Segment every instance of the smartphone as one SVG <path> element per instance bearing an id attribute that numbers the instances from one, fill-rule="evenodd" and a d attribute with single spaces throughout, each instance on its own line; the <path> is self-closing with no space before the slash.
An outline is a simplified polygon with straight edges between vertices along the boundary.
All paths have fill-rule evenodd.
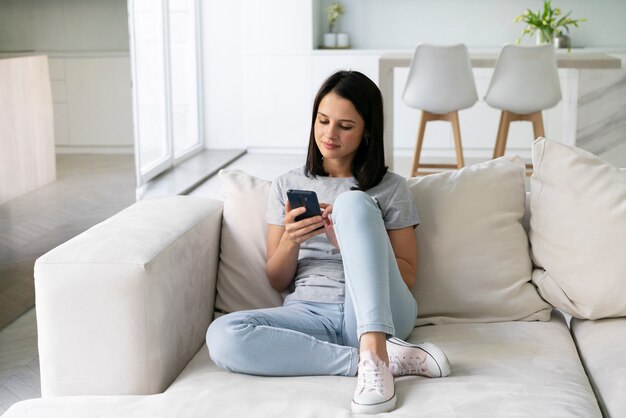
<path id="1" fill-rule="evenodd" d="M 317 196 L 315 191 L 287 189 L 287 195 L 291 208 L 294 209 L 303 206 L 306 208 L 306 212 L 296 217 L 295 220 L 298 221 L 311 217 L 321 215 L 321 211 Z"/>

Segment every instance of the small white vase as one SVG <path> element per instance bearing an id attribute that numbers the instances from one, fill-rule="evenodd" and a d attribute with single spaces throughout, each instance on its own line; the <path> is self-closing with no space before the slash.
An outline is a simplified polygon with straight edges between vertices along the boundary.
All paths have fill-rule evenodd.
<path id="1" fill-rule="evenodd" d="M 337 47 L 342 48 L 348 48 L 350 44 L 349 39 L 349 34 L 345 33 L 338 33 L 337 36 Z"/>
<path id="2" fill-rule="evenodd" d="M 323 46 L 327 48 L 333 48 L 337 47 L 337 34 L 333 33 L 325 33 L 323 39 Z"/>
<path id="3" fill-rule="evenodd" d="M 537 29 L 536 36 L 536 43 L 537 45 L 541 45 L 549 43 L 552 43 L 552 38 L 545 38 L 544 33 L 538 30 Z"/>

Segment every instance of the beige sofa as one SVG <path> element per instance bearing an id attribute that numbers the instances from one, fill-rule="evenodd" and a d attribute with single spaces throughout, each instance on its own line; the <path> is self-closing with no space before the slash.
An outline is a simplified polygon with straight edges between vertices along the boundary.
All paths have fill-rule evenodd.
<path id="1" fill-rule="evenodd" d="M 626 384 L 626 307 L 626 174 L 585 152 L 541 139 L 534 143 L 535 173 L 531 180 L 530 200 L 525 198 L 523 165 L 517 157 L 505 157 L 458 171 L 408 180 L 423 223 L 415 230 L 420 250 L 417 283 L 413 290 L 421 309 L 410 341 L 431 341 L 447 352 L 453 373 L 445 379 L 397 378 L 398 405 L 391 417 L 626 416 L 626 401 L 623 395 Z M 213 365 L 203 339 L 214 313 L 281 304 L 282 296 L 268 287 L 263 271 L 266 202 L 269 182 L 234 171 L 222 173 L 224 202 L 190 196 L 141 201 L 39 258 L 35 270 L 42 390 L 43 398 L 19 402 L 9 409 L 4 417 L 337 417 L 350 416 L 350 400 L 357 380 L 351 377 L 261 377 L 229 373 Z M 562 314 L 553 307 L 574 316 L 570 327 Z"/>

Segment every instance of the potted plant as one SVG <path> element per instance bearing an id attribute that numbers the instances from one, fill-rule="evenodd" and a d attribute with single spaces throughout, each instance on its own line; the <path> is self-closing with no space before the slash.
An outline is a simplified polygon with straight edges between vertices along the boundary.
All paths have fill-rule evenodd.
<path id="1" fill-rule="evenodd" d="M 348 47 L 347 34 L 337 34 L 333 32 L 339 20 L 345 12 L 345 6 L 341 3 L 332 3 L 326 7 L 326 12 L 328 27 L 328 32 L 324 34 L 324 47 L 330 48 L 339 47 Z"/>
<path id="2" fill-rule="evenodd" d="M 554 42 L 556 47 L 570 47 L 569 43 L 569 39 L 564 32 L 569 33 L 569 26 L 578 27 L 579 24 L 587 20 L 583 18 L 579 19 L 574 19 L 570 18 L 571 11 L 564 15 L 559 8 L 553 8 L 551 4 L 551 0 L 544 0 L 543 5 L 543 10 L 539 9 L 536 13 L 529 9 L 514 19 L 514 23 L 523 22 L 527 25 L 520 36 L 517 40 L 518 45 L 521 41 L 521 38 L 527 35 L 533 36 L 536 33 L 538 44 Z"/>

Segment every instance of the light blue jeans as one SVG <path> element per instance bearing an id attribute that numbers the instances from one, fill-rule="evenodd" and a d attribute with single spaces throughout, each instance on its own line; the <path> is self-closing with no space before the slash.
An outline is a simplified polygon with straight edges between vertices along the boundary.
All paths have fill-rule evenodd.
<path id="1" fill-rule="evenodd" d="M 357 374 L 359 338 L 365 332 L 381 332 L 404 339 L 412 332 L 417 312 L 416 301 L 401 277 L 380 211 L 374 200 L 361 190 L 342 193 L 334 202 L 332 217 L 343 260 L 346 288 L 345 304 L 292 301 L 281 307 L 235 312 L 216 319 L 208 329 L 207 340 L 210 356 L 217 365 L 230 371 L 265 376 L 330 375 L 353 376 Z"/>

